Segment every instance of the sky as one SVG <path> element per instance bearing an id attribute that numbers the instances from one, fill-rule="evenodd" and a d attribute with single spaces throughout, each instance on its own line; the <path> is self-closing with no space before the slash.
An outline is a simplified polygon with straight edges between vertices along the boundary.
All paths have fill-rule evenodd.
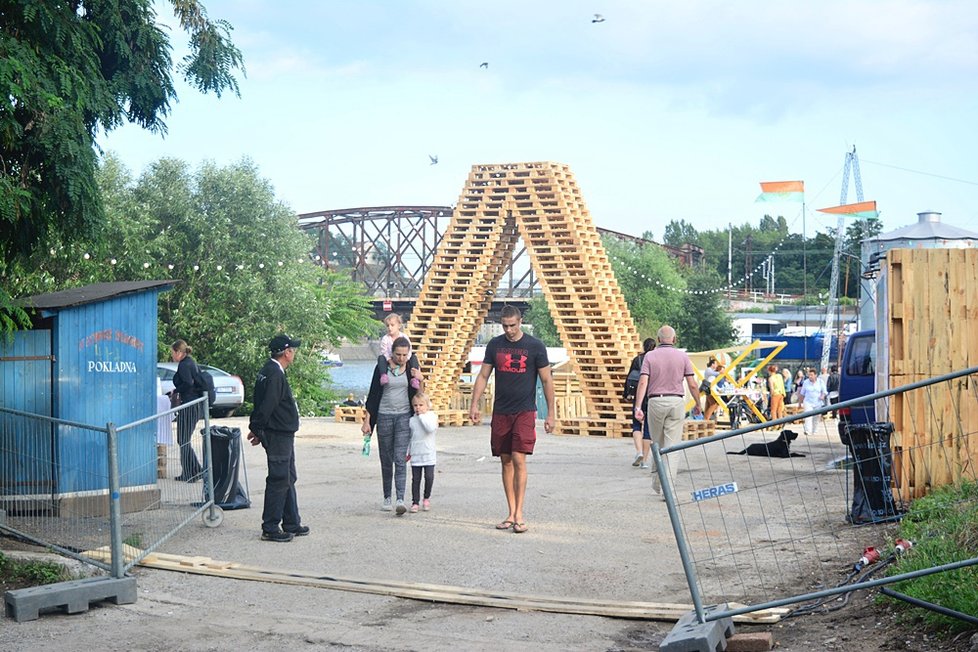
<path id="1" fill-rule="evenodd" d="M 208 159 L 226 165 L 249 156 L 275 187 L 277 197 L 298 213 L 368 206 L 455 204 L 472 165 L 529 161 L 554 161 L 570 165 L 596 226 L 661 240 L 667 222 L 682 219 L 700 231 L 758 222 L 765 213 L 785 215 L 791 231 L 810 235 L 836 225 L 836 218 L 814 210 L 840 204 L 845 153 L 856 148 L 865 200 L 877 200 L 884 232 L 914 223 L 918 212 L 936 209 L 950 225 L 978 231 L 978 4 L 970 0 L 669 1 L 657 0 L 561 0 L 476 2 L 468 0 L 202 0 L 211 18 L 228 20 L 245 59 L 246 76 L 239 76 L 241 96 L 203 96 L 181 82 L 164 137 L 128 125 L 98 138 L 101 147 L 118 155 L 136 176 L 160 157 L 176 157 L 196 166 Z M 761 181 L 804 180 L 806 206 L 755 203 Z M 186 54 L 186 37 L 175 25 L 169 2 L 157 4 L 158 18 L 169 31 L 176 60 Z M 857 201 L 855 186 L 849 181 L 848 203 Z"/>

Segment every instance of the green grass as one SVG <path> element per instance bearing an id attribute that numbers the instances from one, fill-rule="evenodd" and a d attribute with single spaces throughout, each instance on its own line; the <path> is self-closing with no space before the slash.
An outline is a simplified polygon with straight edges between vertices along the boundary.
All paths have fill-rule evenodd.
<path id="1" fill-rule="evenodd" d="M 38 561 L 16 561 L 0 553 L 0 583 L 5 585 L 32 586 L 51 584 L 71 579 L 63 566 L 57 563 Z"/>
<path id="2" fill-rule="evenodd" d="M 978 484 L 969 482 L 957 487 L 942 487 L 929 495 L 913 502 L 899 529 L 899 536 L 914 542 L 914 547 L 891 567 L 890 575 L 915 571 L 978 557 Z M 916 598 L 970 615 L 978 615 L 978 565 L 940 573 L 894 584 L 891 588 Z M 911 621 L 918 618 L 931 627 L 955 631 L 964 630 L 974 627 L 963 621 L 907 605 L 908 609 L 900 611 Z"/>

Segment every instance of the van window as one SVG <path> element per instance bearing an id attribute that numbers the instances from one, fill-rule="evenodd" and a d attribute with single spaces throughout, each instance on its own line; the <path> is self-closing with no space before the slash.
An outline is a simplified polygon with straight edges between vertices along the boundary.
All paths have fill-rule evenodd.
<path id="1" fill-rule="evenodd" d="M 876 350 L 874 337 L 860 337 L 852 341 L 852 353 L 849 357 L 845 373 L 851 376 L 872 376 L 875 372 L 875 364 Z"/>

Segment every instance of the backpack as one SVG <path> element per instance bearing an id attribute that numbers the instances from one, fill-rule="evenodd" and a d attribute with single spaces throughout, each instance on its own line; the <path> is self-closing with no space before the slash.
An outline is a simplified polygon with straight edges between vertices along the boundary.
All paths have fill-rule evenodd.
<path id="1" fill-rule="evenodd" d="M 214 405 L 216 398 L 216 392 L 213 377 L 209 372 L 203 370 L 197 369 L 197 376 L 194 383 L 195 389 L 201 393 L 207 395 L 210 407 Z"/>
<path id="2" fill-rule="evenodd" d="M 641 362 L 644 358 L 645 354 L 640 354 L 633 359 L 628 375 L 625 380 L 622 397 L 629 402 L 635 399 L 636 394 L 641 375 Z"/>

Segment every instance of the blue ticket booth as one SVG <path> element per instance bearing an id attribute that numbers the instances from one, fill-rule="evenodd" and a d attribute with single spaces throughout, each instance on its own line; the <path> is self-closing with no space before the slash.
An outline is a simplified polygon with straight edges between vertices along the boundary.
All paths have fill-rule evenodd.
<path id="1" fill-rule="evenodd" d="M 0 406 L 82 424 L 104 427 L 108 422 L 121 426 L 157 413 L 156 386 L 158 295 L 173 286 L 173 280 L 103 283 L 26 298 L 21 303 L 32 315 L 32 329 L 15 333 L 11 341 L 0 340 Z M 77 511 L 77 506 L 103 503 L 84 499 L 108 493 L 106 434 L 75 426 L 0 413 L 0 508 L 16 511 L 26 505 L 45 506 L 47 511 Z M 156 425 L 152 421 L 119 434 L 118 448 L 123 510 L 139 509 L 158 500 L 156 472 Z"/>

